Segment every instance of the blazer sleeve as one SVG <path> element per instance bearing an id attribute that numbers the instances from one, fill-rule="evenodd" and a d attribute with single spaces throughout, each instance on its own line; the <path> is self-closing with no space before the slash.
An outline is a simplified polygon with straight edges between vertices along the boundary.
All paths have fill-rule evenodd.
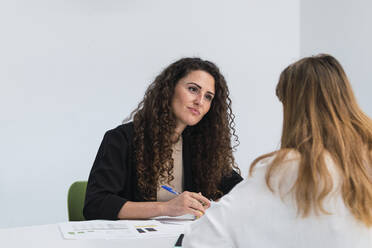
<path id="1" fill-rule="evenodd" d="M 232 173 L 222 178 L 219 188 L 223 193 L 224 195 L 229 193 L 235 186 L 243 180 L 243 178 L 234 170 L 232 170 Z"/>
<path id="2" fill-rule="evenodd" d="M 118 220 L 118 213 L 127 200 L 119 195 L 119 192 L 122 191 L 128 177 L 127 172 L 128 165 L 126 163 L 129 150 L 129 146 L 127 137 L 125 137 L 125 133 L 121 132 L 117 129 L 107 131 L 100 146 L 96 157 L 89 176 L 83 213 L 87 220 L 98 219 Z"/>

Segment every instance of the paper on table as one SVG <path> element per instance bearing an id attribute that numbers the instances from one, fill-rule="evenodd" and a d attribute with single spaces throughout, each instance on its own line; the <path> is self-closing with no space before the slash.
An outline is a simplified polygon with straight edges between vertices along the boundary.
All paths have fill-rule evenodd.
<path id="1" fill-rule="evenodd" d="M 84 221 L 80 222 L 74 222 L 60 223 L 59 226 L 63 236 L 66 239 L 106 239 L 111 238 L 117 236 L 127 237 L 127 238 L 131 237 L 135 237 L 136 234 L 134 229 L 132 228 L 124 222 L 99 221 Z"/>
<path id="2" fill-rule="evenodd" d="M 165 216 L 160 216 L 152 218 L 154 220 L 156 220 L 163 224 L 167 224 L 182 225 L 187 225 L 191 223 L 191 222 L 195 220 L 195 216 L 190 214 L 186 214 L 184 215 L 175 217 Z"/>
<path id="3" fill-rule="evenodd" d="M 68 222 L 59 224 L 60 229 L 64 238 L 67 239 L 120 239 L 143 238 L 147 238 L 157 236 L 175 236 L 164 224 L 163 226 L 160 222 L 153 220 L 137 221 L 125 220 L 113 221 L 97 220 L 92 221 Z"/>
<path id="4" fill-rule="evenodd" d="M 194 222 L 196 216 L 187 214 L 188 215 L 176 216 L 178 217 L 161 216 L 153 218 L 163 224 L 164 228 L 163 227 L 164 232 L 170 233 L 169 234 L 169 236 L 173 236 L 177 237 L 184 232 L 187 226 Z"/>

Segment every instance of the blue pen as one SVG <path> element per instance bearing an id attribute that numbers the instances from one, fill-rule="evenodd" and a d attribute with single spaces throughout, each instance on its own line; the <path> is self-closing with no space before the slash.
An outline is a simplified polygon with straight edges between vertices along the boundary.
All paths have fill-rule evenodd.
<path id="1" fill-rule="evenodd" d="M 166 190 L 169 191 L 169 192 L 174 194 L 179 195 L 180 193 L 174 190 L 170 187 L 165 185 L 162 185 L 161 187 Z"/>

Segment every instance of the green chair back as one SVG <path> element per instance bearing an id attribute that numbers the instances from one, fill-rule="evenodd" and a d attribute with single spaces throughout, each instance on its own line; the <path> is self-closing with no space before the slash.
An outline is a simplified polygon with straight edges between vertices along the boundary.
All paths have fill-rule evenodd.
<path id="1" fill-rule="evenodd" d="M 87 181 L 75 181 L 70 187 L 68 191 L 68 213 L 69 221 L 81 221 L 85 220 L 84 216 L 83 215 L 83 210 L 85 198 L 87 183 Z"/>

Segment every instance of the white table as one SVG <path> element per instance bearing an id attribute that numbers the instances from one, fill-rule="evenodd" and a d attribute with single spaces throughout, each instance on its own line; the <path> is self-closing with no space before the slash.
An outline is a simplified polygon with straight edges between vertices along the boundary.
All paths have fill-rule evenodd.
<path id="1" fill-rule="evenodd" d="M 76 247 L 83 248 L 87 247 L 92 248 L 132 248 L 151 247 L 155 248 L 159 247 L 166 248 L 173 248 L 178 237 L 146 238 L 148 239 L 133 239 L 101 240 L 64 240 L 57 224 L 49 224 L 51 225 L 46 225 L 12 228 L 0 229 L 0 247 L 5 248 L 74 248 Z"/>

